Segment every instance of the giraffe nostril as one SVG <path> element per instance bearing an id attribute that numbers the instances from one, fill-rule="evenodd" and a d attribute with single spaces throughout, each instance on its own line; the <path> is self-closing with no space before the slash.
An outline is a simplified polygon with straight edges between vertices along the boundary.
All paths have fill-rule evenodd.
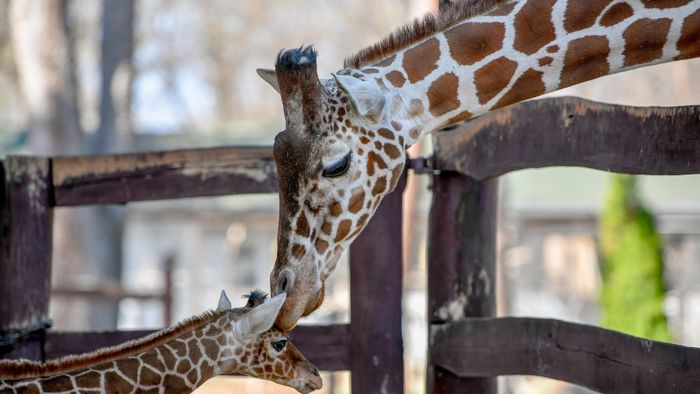
<path id="1" fill-rule="evenodd" d="M 320 377 L 320 374 L 317 368 L 316 367 L 312 367 L 312 371 L 313 375 Z"/>

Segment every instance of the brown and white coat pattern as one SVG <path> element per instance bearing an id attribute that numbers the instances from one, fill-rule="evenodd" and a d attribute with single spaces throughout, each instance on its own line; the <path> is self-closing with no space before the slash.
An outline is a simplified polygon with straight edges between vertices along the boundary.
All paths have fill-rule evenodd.
<path id="1" fill-rule="evenodd" d="M 0 393 L 188 393 L 213 376 L 224 373 L 238 373 L 269 380 L 293 387 L 304 393 L 321 388 L 321 380 L 315 367 L 308 362 L 288 340 L 286 333 L 272 326 L 284 299 L 277 297 L 254 307 L 231 309 L 227 299 L 223 294 L 218 311 L 207 312 L 142 339 L 83 355 L 67 357 L 42 364 L 26 360 L 14 361 L 0 361 Z"/>
<path id="2" fill-rule="evenodd" d="M 474 17 L 448 24 L 444 29 L 423 35 L 413 32 L 419 38 L 402 48 L 371 48 L 348 60 L 348 67 L 326 80 L 318 80 L 315 68 L 315 51 L 302 48 L 281 53 L 275 71 L 262 71 L 261 75 L 281 92 L 287 123 L 287 129 L 278 136 L 274 147 L 280 181 L 280 223 L 277 260 L 271 276 L 271 291 L 275 294 L 286 292 L 288 298 L 277 322 L 280 327 L 291 328 L 301 316 L 314 311 L 322 302 L 324 281 L 333 270 L 340 254 L 360 232 L 374 213 L 383 196 L 393 189 L 404 167 L 406 149 L 424 135 L 485 112 L 575 84 L 618 72 L 649 65 L 700 56 L 700 0 L 522 0 L 510 2 L 494 2 L 499 6 Z M 349 157 L 351 161 L 346 173 L 331 177 L 323 176 L 326 170 L 338 167 L 344 157 Z"/>

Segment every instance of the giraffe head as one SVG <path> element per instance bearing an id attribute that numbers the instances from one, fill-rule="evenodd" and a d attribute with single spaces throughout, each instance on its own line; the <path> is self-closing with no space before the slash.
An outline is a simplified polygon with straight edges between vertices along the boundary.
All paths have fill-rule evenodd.
<path id="1" fill-rule="evenodd" d="M 230 340 L 232 347 L 219 357 L 219 373 L 237 373 L 268 380 L 291 387 L 302 393 L 307 393 L 322 388 L 322 380 L 316 367 L 310 363 L 290 341 L 286 332 L 273 326 L 286 297 L 283 293 L 264 302 L 265 296 L 260 297 L 260 292 L 253 292 L 245 308 L 245 312 L 229 322 L 229 330 L 232 334 Z M 231 305 L 223 291 L 217 310 L 230 310 Z"/>
<path id="2" fill-rule="evenodd" d="M 325 280 L 334 268 L 342 252 L 360 233 L 386 194 L 393 190 L 404 168 L 406 140 L 398 130 L 403 126 L 390 120 L 387 95 L 373 79 L 356 71 L 346 70 L 321 81 L 316 74 L 316 51 L 309 47 L 284 51 L 279 54 L 275 70 L 258 70 L 259 74 L 281 94 L 287 128 L 276 136 L 273 149 L 279 179 L 280 209 L 277 258 L 270 278 L 272 294 L 288 294 L 276 324 L 283 329 L 291 329 L 300 318 L 317 309 L 323 301 Z"/>

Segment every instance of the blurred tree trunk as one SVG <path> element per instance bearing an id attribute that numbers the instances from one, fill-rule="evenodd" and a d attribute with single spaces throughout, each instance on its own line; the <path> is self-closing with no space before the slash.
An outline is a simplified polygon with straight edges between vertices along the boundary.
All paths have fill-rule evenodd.
<path id="1" fill-rule="evenodd" d="M 132 47 L 133 1 L 105 0 L 102 45 L 102 96 L 100 106 L 101 118 L 94 145 L 88 148 L 80 126 L 73 47 L 66 20 L 68 11 L 68 0 L 16 0 L 11 3 L 12 35 L 20 84 L 28 114 L 27 126 L 32 153 L 43 155 L 59 155 L 87 153 L 102 153 L 126 148 L 130 140 L 131 55 Z M 57 209 L 55 217 L 53 275 L 54 286 L 61 286 L 96 285 L 102 281 L 119 282 L 121 274 L 123 219 L 123 207 L 100 206 L 65 209 Z M 116 325 L 118 311 L 116 302 L 93 300 L 77 303 L 75 299 L 53 299 L 51 312 L 57 326 L 66 329 L 113 329 Z"/>

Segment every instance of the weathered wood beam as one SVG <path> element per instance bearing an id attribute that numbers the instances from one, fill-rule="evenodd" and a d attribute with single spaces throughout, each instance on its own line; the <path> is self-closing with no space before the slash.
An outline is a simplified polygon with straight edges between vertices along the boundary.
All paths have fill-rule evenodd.
<path id="1" fill-rule="evenodd" d="M 277 192 L 276 168 L 270 147 L 224 147 L 220 148 L 192 149 L 157 152 L 92 156 L 57 157 L 52 160 L 53 172 L 54 197 L 56 206 L 123 203 L 137 201 L 234 194 Z"/>
<path id="2" fill-rule="evenodd" d="M 14 345 L 0 348 L 0 358 L 25 358 L 39 360 L 43 359 L 43 327 L 47 325 L 51 271 L 53 211 L 50 206 L 50 163 L 48 158 L 9 156 L 2 162 L 3 174 L 3 199 L 0 228 L 0 336 L 30 335 Z"/>
<path id="3" fill-rule="evenodd" d="M 481 317 L 494 316 L 496 304 L 495 281 L 497 196 L 498 187 L 496 178 L 482 181 L 451 171 L 443 171 L 433 176 L 433 196 L 430 213 L 428 237 L 428 289 L 427 293 L 429 331 L 438 325 L 469 317 Z M 496 378 L 460 378 L 438 365 L 429 354 L 428 360 L 426 393 L 432 394 L 466 392 L 483 393 L 497 393 Z"/>
<path id="4" fill-rule="evenodd" d="M 367 226 L 350 247 L 350 283 L 351 289 L 350 312 L 350 339 L 349 346 L 352 392 L 357 393 L 404 393 L 403 339 L 402 334 L 402 287 L 403 283 L 402 244 L 402 213 L 403 193 L 406 182 L 405 171 L 395 190 L 384 198 L 376 213 L 370 220 Z"/>
<path id="5" fill-rule="evenodd" d="M 292 343 L 306 356 L 308 360 L 316 365 L 319 369 L 327 371 L 345 370 L 349 369 L 349 325 L 341 325 L 313 326 L 298 326 L 289 333 Z M 90 352 L 102 347 L 117 345 L 126 341 L 140 338 L 152 333 L 155 330 L 133 330 L 131 331 L 96 332 L 59 332 L 49 331 L 46 335 L 46 358 L 50 359 L 68 355 Z"/>
<path id="6" fill-rule="evenodd" d="M 593 326 L 549 319 L 507 317 L 503 318 L 472 318 L 446 324 L 433 325 L 430 350 L 430 356 L 433 362 L 459 376 L 537 375 L 565 381 L 606 393 L 651 393 L 672 392 L 677 393 L 696 392 L 700 386 L 700 349 L 652 341 Z"/>
<path id="7" fill-rule="evenodd" d="M 659 175 L 671 175 L 700 173 L 700 106 L 662 107 L 635 107 L 600 103 L 572 97 L 563 97 L 524 102 L 485 114 L 466 122 L 451 130 L 439 133 L 434 138 L 436 169 L 457 171 L 478 179 L 490 178 L 521 169 L 551 166 L 579 166 L 624 173 Z"/>

